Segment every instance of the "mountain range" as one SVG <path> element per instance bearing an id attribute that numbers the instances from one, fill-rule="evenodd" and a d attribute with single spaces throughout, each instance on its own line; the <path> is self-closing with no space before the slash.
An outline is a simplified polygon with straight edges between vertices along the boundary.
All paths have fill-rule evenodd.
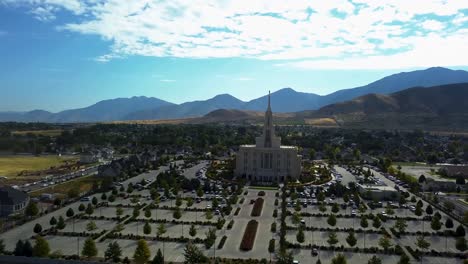
<path id="1" fill-rule="evenodd" d="M 220 109 L 231 109 L 253 111 L 265 111 L 267 103 L 267 96 L 262 97 L 245 102 L 227 94 L 221 94 L 207 100 L 188 102 L 180 104 L 171 103 L 157 98 L 145 97 L 120 98 L 101 101 L 93 105 L 84 108 L 67 110 L 57 113 L 53 113 L 41 110 L 36 110 L 28 112 L 0 112 L 0 121 L 39 122 L 69 123 L 76 122 L 104 122 L 122 120 L 178 119 L 192 117 L 199 117 Z M 288 113 L 305 111 L 302 115 L 312 112 L 306 110 L 320 110 L 313 115 L 317 115 L 330 108 L 321 108 L 328 105 L 347 101 L 363 95 L 372 94 L 377 98 L 384 99 L 379 95 L 387 95 L 413 87 L 427 87 L 468 82 L 468 71 L 454 70 L 438 67 L 422 70 L 393 74 L 364 86 L 349 89 L 345 89 L 323 96 L 311 93 L 298 92 L 290 88 L 281 89 L 271 94 L 273 112 Z M 302 116 L 299 112 L 296 116 Z M 343 106 L 333 106 L 338 108 Z"/>

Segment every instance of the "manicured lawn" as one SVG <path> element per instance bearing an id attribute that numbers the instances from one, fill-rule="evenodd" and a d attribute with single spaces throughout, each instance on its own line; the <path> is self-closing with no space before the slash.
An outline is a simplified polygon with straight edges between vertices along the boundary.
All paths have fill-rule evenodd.
<path id="1" fill-rule="evenodd" d="M 60 157 L 53 155 L 48 156 L 0 156 L 0 176 L 6 176 L 9 178 L 13 178 L 17 176 L 21 171 L 32 171 L 43 170 L 48 169 L 53 166 L 58 166 L 63 164 L 67 161 L 74 162 L 77 160 L 77 157 L 65 156 Z"/>
<path id="2" fill-rule="evenodd" d="M 71 189 L 77 189 L 79 194 L 80 193 L 86 192 L 91 190 L 94 183 L 95 182 L 100 181 L 100 179 L 96 176 L 85 176 L 77 179 L 66 182 L 61 184 L 57 184 L 40 190 L 39 191 L 31 192 L 31 196 L 39 196 L 43 193 L 54 193 L 61 194 L 65 197 Z"/>

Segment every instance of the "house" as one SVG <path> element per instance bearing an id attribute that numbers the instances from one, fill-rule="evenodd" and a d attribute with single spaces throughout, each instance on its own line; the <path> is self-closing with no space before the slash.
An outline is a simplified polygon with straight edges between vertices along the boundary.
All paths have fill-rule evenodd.
<path id="1" fill-rule="evenodd" d="M 28 194 L 24 192 L 20 191 L 9 186 L 5 186 L 0 188 L 0 216 L 5 217 L 10 215 L 22 213 L 28 204 L 30 199 Z"/>
<path id="2" fill-rule="evenodd" d="M 453 178 L 464 177 L 462 178 L 468 179 L 468 166 L 466 165 L 446 165 L 441 168 L 441 171 L 446 174 L 446 176 Z"/>

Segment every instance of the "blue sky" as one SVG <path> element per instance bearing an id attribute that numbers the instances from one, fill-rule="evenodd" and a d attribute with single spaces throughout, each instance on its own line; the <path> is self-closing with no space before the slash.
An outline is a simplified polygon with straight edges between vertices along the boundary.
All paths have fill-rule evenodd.
<path id="1" fill-rule="evenodd" d="M 233 1 L 197 0 L 191 1 L 107 0 L 0 0 L 0 76 L 1 84 L 0 111 L 12 110 L 19 111 L 42 109 L 53 111 L 87 106 L 100 100 L 119 97 L 152 96 L 177 103 L 186 101 L 207 99 L 221 93 L 228 93 L 246 101 L 284 87 L 291 87 L 295 90 L 320 94 L 327 94 L 336 90 L 363 85 L 393 73 L 436 66 L 468 70 L 468 0 L 438 1 L 414 0 L 395 0 L 369 1 L 365 0 L 289 1 Z"/>

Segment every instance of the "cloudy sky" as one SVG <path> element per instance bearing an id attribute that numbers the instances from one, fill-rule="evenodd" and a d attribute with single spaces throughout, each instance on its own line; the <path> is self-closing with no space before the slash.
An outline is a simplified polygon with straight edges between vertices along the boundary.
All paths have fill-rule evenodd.
<path id="1" fill-rule="evenodd" d="M 229 93 L 241 99 L 247 100 L 284 87 L 291 87 L 299 91 L 327 94 L 336 90 L 363 85 L 393 73 L 436 66 L 468 70 L 468 0 L 384 0 L 268 1 L 246 0 L 227 1 L 201 0 L 172 1 L 142 0 L 0 0 L 0 75 L 2 94 L 0 101 L 0 111 L 42 109 L 54 111 L 88 105 L 103 99 L 144 95 L 156 97 L 177 103 L 192 100 L 206 99 L 220 93 Z"/>

